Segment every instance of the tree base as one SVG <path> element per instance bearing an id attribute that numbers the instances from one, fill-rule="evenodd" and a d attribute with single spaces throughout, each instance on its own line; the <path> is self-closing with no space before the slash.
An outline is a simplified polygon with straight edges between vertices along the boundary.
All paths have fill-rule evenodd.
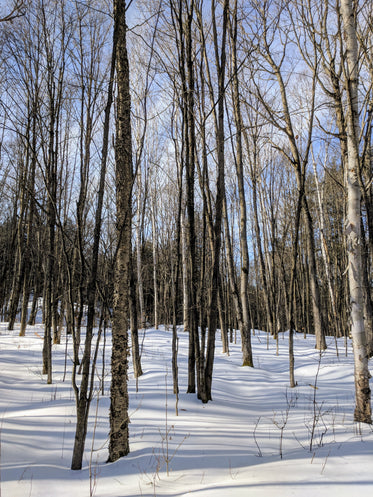
<path id="1" fill-rule="evenodd" d="M 249 360 L 244 360 L 246 361 L 243 361 L 242 367 L 252 367 L 252 368 L 254 367 L 253 362 Z"/>
<path id="2" fill-rule="evenodd" d="M 354 415 L 354 421 L 356 422 L 368 424 L 370 425 L 373 424 L 372 419 L 370 415 L 366 415 L 365 413 L 361 413 L 360 411 L 355 410 Z"/>

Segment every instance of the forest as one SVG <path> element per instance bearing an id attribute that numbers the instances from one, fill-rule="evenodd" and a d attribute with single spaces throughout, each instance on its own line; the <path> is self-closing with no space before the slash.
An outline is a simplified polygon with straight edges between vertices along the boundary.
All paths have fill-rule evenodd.
<path id="1" fill-rule="evenodd" d="M 241 342 L 241 366 L 254 368 L 252 341 L 254 330 L 262 330 L 276 345 L 281 334 L 288 332 L 288 371 L 290 388 L 294 388 L 294 339 L 313 334 L 317 351 L 323 355 L 328 343 L 353 345 L 356 422 L 372 424 L 369 359 L 373 354 L 372 264 L 373 260 L 373 4 L 371 0 L 153 0 L 16 0 L 0 8 L 0 321 L 24 337 L 41 310 L 44 330 L 41 363 L 46 383 L 53 384 L 53 348 L 66 336 L 72 343 L 71 375 L 76 404 L 76 431 L 71 469 L 81 469 L 99 345 L 108 327 L 112 333 L 109 462 L 113 462 L 129 453 L 127 376 L 130 361 L 136 379 L 142 375 L 140 330 L 165 326 L 170 330 L 172 392 L 179 396 L 178 350 L 180 326 L 188 333 L 187 390 L 205 404 L 211 402 L 217 336 L 226 355 L 237 329 Z"/>

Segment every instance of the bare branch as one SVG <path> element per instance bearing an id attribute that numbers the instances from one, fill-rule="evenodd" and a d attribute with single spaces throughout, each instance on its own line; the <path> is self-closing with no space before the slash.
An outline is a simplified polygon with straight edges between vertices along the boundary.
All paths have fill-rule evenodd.
<path id="1" fill-rule="evenodd" d="M 26 6 L 24 0 L 16 0 L 16 2 L 11 12 L 4 17 L 0 18 L 0 22 L 4 22 L 11 21 L 15 19 L 24 15 L 25 13 Z"/>

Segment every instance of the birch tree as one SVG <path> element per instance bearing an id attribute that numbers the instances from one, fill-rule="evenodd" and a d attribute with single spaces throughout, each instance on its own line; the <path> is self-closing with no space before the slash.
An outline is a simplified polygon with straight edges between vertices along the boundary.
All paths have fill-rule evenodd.
<path id="1" fill-rule="evenodd" d="M 347 97 L 346 119 L 347 123 L 347 163 L 346 180 L 347 198 L 345 231 L 348 255 L 348 270 L 351 312 L 351 333 L 354 353 L 356 406 L 354 416 L 356 422 L 372 423 L 371 412 L 371 393 L 369 382 L 368 356 L 364 323 L 364 307 L 362 255 L 361 226 L 360 220 L 361 210 L 361 192 L 358 177 L 358 172 L 360 168 L 359 145 L 360 128 L 359 119 L 358 80 L 358 45 L 356 31 L 356 14 L 352 0 L 341 0 L 341 12 L 342 16 L 346 49 L 346 59 L 344 68 L 345 76 L 345 89 Z"/>

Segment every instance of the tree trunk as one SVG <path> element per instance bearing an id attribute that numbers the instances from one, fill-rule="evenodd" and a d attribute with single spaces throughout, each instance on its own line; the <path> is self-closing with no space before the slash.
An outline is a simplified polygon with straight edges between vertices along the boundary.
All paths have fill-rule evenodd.
<path id="1" fill-rule="evenodd" d="M 96 373 L 95 369 L 99 340 L 101 332 L 102 322 L 100 324 L 100 329 L 96 344 L 96 352 L 91 369 L 91 346 L 93 334 L 95 310 L 96 298 L 96 290 L 98 266 L 100 238 L 102 223 L 102 215 L 105 187 L 109 139 L 110 115 L 113 97 L 113 87 L 115 67 L 115 45 L 113 47 L 107 102 L 106 104 L 103 131 L 103 140 L 101 164 L 100 179 L 95 217 L 94 236 L 89 280 L 87 288 L 87 301 L 88 305 L 85 349 L 83 359 L 83 364 L 82 379 L 79 392 L 75 379 L 76 369 L 79 362 L 78 351 L 78 345 L 74 347 L 73 385 L 76 397 L 76 412 L 77 418 L 74 445 L 71 468 L 73 470 L 81 470 L 87 430 L 87 425 L 90 406 L 93 393 L 93 378 Z"/>
<path id="2" fill-rule="evenodd" d="M 253 367 L 253 363 L 251 343 L 251 324 L 249 306 L 248 287 L 249 265 L 249 255 L 247 237 L 247 212 L 244 181 L 242 141 L 242 133 L 243 127 L 240 102 L 238 72 L 237 53 L 237 1 L 235 1 L 233 23 L 231 33 L 232 42 L 233 98 L 234 115 L 236 130 L 236 153 L 235 162 L 238 188 L 240 208 L 240 238 L 241 260 L 240 291 L 241 297 L 243 324 L 242 336 L 243 340 L 243 366 Z M 223 46 L 221 50 L 226 50 Z"/>
<path id="3" fill-rule="evenodd" d="M 302 187 L 298 192 L 294 230 L 294 235 L 292 256 L 291 279 L 290 278 L 289 302 L 288 306 L 289 312 L 288 318 L 289 326 L 289 371 L 290 387 L 294 388 L 296 385 L 294 374 L 294 352 L 293 348 L 294 346 L 293 339 L 294 333 L 296 329 L 295 324 L 295 285 L 297 270 L 298 248 L 299 233 L 300 219 L 302 207 L 303 185 Z"/>
<path id="4" fill-rule="evenodd" d="M 172 15 L 174 16 L 175 28 L 178 36 L 179 68 L 182 87 L 183 153 L 183 159 L 185 164 L 186 184 L 186 201 L 185 236 L 186 244 L 182 243 L 182 250 L 186 249 L 185 267 L 183 263 L 185 282 L 184 307 L 187 313 L 187 320 L 185 324 L 189 333 L 188 372 L 188 380 L 187 393 L 194 393 L 196 386 L 196 362 L 200 360 L 199 351 L 197 301 L 197 275 L 196 252 L 195 211 L 195 119 L 194 108 L 195 92 L 192 30 L 195 2 L 193 0 L 186 5 L 171 5 Z"/>
<path id="5" fill-rule="evenodd" d="M 131 333 L 131 339 L 132 361 L 133 365 L 134 377 L 137 378 L 143 374 L 141 365 L 141 361 L 139 345 L 138 326 L 137 297 L 136 299 L 136 283 L 135 274 L 133 270 L 134 265 L 132 263 L 130 273 L 130 311 Z"/>
<path id="6" fill-rule="evenodd" d="M 214 41 L 216 64 L 218 76 L 218 110 L 216 136 L 217 150 L 217 168 L 218 166 L 216 185 L 215 214 L 213 246 L 212 261 L 211 289 L 208 306 L 209 311 L 208 320 L 208 332 L 205 370 L 204 374 L 205 388 L 201 395 L 202 402 L 206 402 L 212 399 L 212 379 L 215 348 L 215 339 L 217 326 L 218 310 L 217 304 L 219 281 L 220 253 L 223 212 L 223 207 L 225 195 L 225 171 L 224 148 L 225 135 L 224 132 L 224 107 L 225 85 L 226 39 L 229 0 L 225 0 L 223 7 L 223 21 L 220 53 L 219 54 L 218 38 L 216 30 L 215 9 L 215 2 L 211 2 L 211 10 L 213 19 Z"/>
<path id="7" fill-rule="evenodd" d="M 240 297 L 236 280 L 235 276 L 234 261 L 232 245 L 232 242 L 229 230 L 229 223 L 227 211 L 227 206 L 226 195 L 224 201 L 223 213 L 225 241 L 226 253 L 227 260 L 228 272 L 229 285 L 234 304 L 237 324 L 241 332 L 241 336 L 243 340 L 243 326 L 242 307 Z"/>
<path id="8" fill-rule="evenodd" d="M 24 336 L 26 332 L 27 319 L 29 294 L 30 294 L 31 264 L 31 238 L 33 233 L 33 229 L 35 209 L 35 201 L 34 197 L 35 183 L 35 175 L 37 159 L 36 154 L 37 139 L 36 134 L 36 102 L 33 105 L 31 132 L 32 130 L 32 137 L 31 135 L 32 144 L 29 179 L 28 178 L 29 199 L 30 197 L 29 206 L 29 210 L 27 224 L 27 232 L 24 257 L 25 263 L 25 268 L 23 286 L 23 297 L 21 319 L 20 336 Z"/>
<path id="9" fill-rule="evenodd" d="M 20 212 L 17 227 L 17 248 L 15 260 L 15 265 L 16 269 L 14 275 L 8 311 L 8 330 L 13 330 L 18 310 L 23 280 L 24 280 L 26 263 L 24 256 L 24 249 L 25 245 L 24 240 L 24 233 L 23 226 L 26 213 L 26 187 L 27 189 L 26 178 L 27 173 L 26 169 L 27 165 L 23 163 L 18 165 L 20 170 L 20 184 L 19 188 L 20 202 Z"/>
<path id="10" fill-rule="evenodd" d="M 316 335 L 316 344 L 315 348 L 321 351 L 327 348 L 325 340 L 325 336 L 323 318 L 321 310 L 320 295 L 319 285 L 317 281 L 317 273 L 315 253 L 315 248 L 313 224 L 311 214 L 309 210 L 307 198 L 303 194 L 303 206 L 304 208 L 307 239 L 306 243 L 308 255 L 308 264 L 312 306 L 313 316 L 314 322 L 313 322 L 315 337 Z"/>
<path id="11" fill-rule="evenodd" d="M 114 0 L 114 36 L 116 51 L 116 64 L 118 96 L 117 102 L 115 154 L 115 171 L 117 219 L 116 223 L 118 250 L 117 249 L 114 279 L 113 316 L 112 337 L 112 353 L 111 364 L 112 376 L 110 398 L 110 434 L 108 462 L 112 462 L 129 453 L 129 431 L 127 371 L 128 367 L 128 333 L 130 298 L 129 291 L 129 284 L 131 253 L 132 190 L 133 184 L 132 146 L 131 131 L 131 108 L 129 86 L 129 70 L 126 41 L 126 2 L 121 0 Z"/>
<path id="12" fill-rule="evenodd" d="M 151 216 L 152 228 L 152 243 L 153 265 L 153 283 L 154 299 L 153 303 L 154 313 L 154 328 L 158 330 L 159 324 L 159 303 L 158 280 L 157 276 L 158 254 L 157 238 L 156 213 L 156 201 L 154 197 L 152 200 Z M 178 218 L 177 222 L 178 224 L 177 234 L 178 240 L 180 237 L 180 219 Z M 176 244 L 180 247 L 180 241 Z M 178 252 L 176 257 L 179 257 Z M 174 307 L 176 304 L 174 301 Z"/>
<path id="13" fill-rule="evenodd" d="M 143 220 L 143 211 L 145 208 L 145 198 L 143 203 L 142 200 L 142 191 L 143 187 L 142 182 L 141 167 L 139 167 L 137 174 L 137 203 L 136 226 L 136 256 L 137 278 L 138 303 L 139 305 L 139 320 L 141 328 L 145 328 L 146 324 L 145 323 L 145 308 L 144 297 L 142 267 L 142 253 L 141 255 L 142 248 L 143 232 L 142 228 Z"/>
<path id="14" fill-rule="evenodd" d="M 361 250 L 362 246 L 360 221 L 361 205 L 361 192 L 358 179 L 359 163 L 359 138 L 360 132 L 358 98 L 358 51 L 354 10 L 351 0 L 341 0 L 341 10 L 344 27 L 344 37 L 346 44 L 346 53 L 347 63 L 345 68 L 347 101 L 347 151 L 348 155 L 347 174 L 347 215 L 345 231 L 347 241 L 349 286 L 351 311 L 351 332 L 354 354 L 356 403 L 354 417 L 359 422 L 372 423 L 371 412 L 371 393 L 369 382 L 368 357 L 364 324 L 364 296 L 362 287 L 364 283 Z"/>

